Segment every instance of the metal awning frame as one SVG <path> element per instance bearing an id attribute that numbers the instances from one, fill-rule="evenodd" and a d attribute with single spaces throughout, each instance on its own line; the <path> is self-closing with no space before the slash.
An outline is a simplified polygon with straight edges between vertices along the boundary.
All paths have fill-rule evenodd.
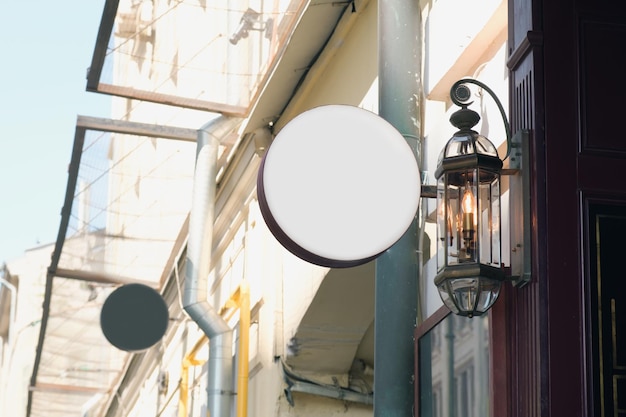
<path id="1" fill-rule="evenodd" d="M 77 116 L 74 141 L 68 172 L 68 179 L 59 229 L 50 264 L 47 271 L 42 312 L 42 317 L 33 370 L 28 391 L 28 396 L 26 416 L 30 417 L 33 404 L 33 393 L 47 391 L 61 392 L 84 396 L 102 392 L 96 390 L 64 385 L 38 384 L 37 379 L 41 362 L 48 321 L 50 314 L 53 284 L 54 277 L 74 279 L 93 282 L 113 284 L 124 284 L 138 281 L 134 279 L 127 279 L 118 276 L 114 277 L 82 271 L 59 269 L 59 263 L 67 235 L 83 148 L 87 130 L 128 134 L 184 141 L 196 141 L 197 133 L 196 129 L 189 129 L 91 117 L 83 116 Z M 177 257 L 183 249 L 188 231 L 188 216 L 177 238 L 159 281 L 159 287 L 163 287 L 171 272 L 176 266 Z"/>
<path id="2" fill-rule="evenodd" d="M 126 98 L 180 107 L 217 113 L 227 116 L 244 118 L 249 115 L 252 108 L 261 94 L 261 88 L 257 88 L 250 99 L 247 107 L 196 99 L 192 98 L 153 92 L 100 82 L 102 75 L 110 39 L 112 35 L 118 11 L 120 0 L 106 0 L 97 36 L 91 64 L 88 70 L 86 90 L 90 92 L 94 92 Z M 281 31 L 280 47 L 274 56 L 259 83 L 263 87 L 271 77 L 274 69 L 278 64 L 288 44 L 287 40 L 298 23 L 297 19 L 291 19 Z M 300 16 L 307 7 L 307 1 L 302 1 L 293 15 Z"/>
<path id="3" fill-rule="evenodd" d="M 193 99 L 171 95 L 151 93 L 126 87 L 117 86 L 100 82 L 110 38 L 112 34 L 119 4 L 119 0 L 106 0 L 97 36 L 91 64 L 88 71 L 86 91 L 100 93 L 121 97 L 146 101 L 192 109 L 220 113 L 228 116 L 243 117 L 247 112 L 247 108 Z"/>

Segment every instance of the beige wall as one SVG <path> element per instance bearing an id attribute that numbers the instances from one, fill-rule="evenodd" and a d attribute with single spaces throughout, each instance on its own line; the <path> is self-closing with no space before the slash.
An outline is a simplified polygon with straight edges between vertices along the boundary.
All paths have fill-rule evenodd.
<path id="1" fill-rule="evenodd" d="M 291 119 L 302 112 L 315 107 L 328 104 L 340 104 L 359 105 L 367 94 L 372 84 L 376 80 L 378 71 L 377 52 L 377 2 L 373 0 L 357 2 L 357 12 L 349 14 L 343 17 L 327 48 L 308 73 L 303 84 L 276 124 L 275 131 L 277 132 Z"/>
<path id="2" fill-rule="evenodd" d="M 293 393 L 294 407 L 288 403 L 283 392 L 284 385 L 280 360 L 275 359 L 284 356 L 287 343 L 293 334 L 326 274 L 327 270 L 299 260 L 282 248 L 271 235 L 259 215 L 257 202 L 253 199 L 232 216 L 231 227 L 237 229 L 245 222 L 243 241 L 242 261 L 236 259 L 239 255 L 222 248 L 222 266 L 232 262 L 232 272 L 225 271 L 221 282 L 213 288 L 212 302 L 218 310 L 243 277 L 250 282 L 252 293 L 251 306 L 259 306 L 253 333 L 250 337 L 251 345 L 248 417 L 327 416 L 343 415 L 351 417 L 371 416 L 373 407 L 300 393 Z M 356 1 L 357 13 L 347 13 L 342 19 L 327 48 L 309 71 L 301 86 L 275 125 L 275 134 L 295 116 L 309 109 L 326 104 L 340 104 L 361 105 L 372 110 L 376 109 L 377 95 L 376 81 L 378 69 L 377 54 L 377 0 Z M 428 132 L 446 131 L 441 125 L 447 123 L 446 106 L 439 102 L 426 103 L 427 120 L 425 124 Z M 198 382 L 195 390 L 194 417 L 202 415 L 202 404 L 206 399 L 206 371 L 197 366 L 193 372 Z M 170 345 L 166 355 L 168 363 L 163 366 L 171 369 L 171 376 L 177 376 L 181 358 L 178 348 Z M 435 160 L 442 143 L 431 139 L 428 160 Z M 146 386 L 154 386 L 156 382 L 154 374 L 151 380 L 145 382 Z M 241 270 L 236 269 L 239 261 L 246 267 Z M 176 382 L 172 377 L 170 390 L 174 390 Z M 189 338 L 187 345 L 195 343 L 195 338 Z M 233 241 L 242 237 L 233 232 Z M 499 84 L 506 85 L 506 80 L 498 80 Z M 231 325 L 237 326 L 236 316 Z M 494 51 L 501 50 L 498 44 Z"/>

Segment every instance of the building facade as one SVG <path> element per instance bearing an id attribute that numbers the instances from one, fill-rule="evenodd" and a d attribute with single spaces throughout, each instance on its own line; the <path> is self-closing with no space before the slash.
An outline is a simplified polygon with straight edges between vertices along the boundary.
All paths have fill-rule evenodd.
<path id="1" fill-rule="evenodd" d="M 78 414 L 85 416 L 254 416 L 381 415 L 458 416 L 619 415 L 623 410 L 621 316 L 619 268 L 606 248 L 615 245 L 624 227 L 624 190 L 618 179 L 624 147 L 605 127 L 606 114 L 617 120 L 618 100 L 606 93 L 606 82 L 623 74 L 624 60 L 612 54 L 624 36 L 623 7 L 606 3 L 523 1 L 424 1 L 393 15 L 391 28 L 381 24 L 390 12 L 404 10 L 400 1 L 149 1 L 106 1 L 86 89 L 113 96 L 112 120 L 79 117 L 60 235 L 47 272 L 40 333 L 28 387 L 26 417 Z M 488 84 L 509 112 L 512 132 L 528 131 L 530 186 L 531 280 L 523 287 L 504 286 L 499 299 L 487 315 L 470 319 L 449 315 L 435 288 L 437 237 L 435 201 L 423 197 L 416 219 L 411 301 L 414 313 L 395 355 L 375 356 L 379 260 L 348 268 L 333 268 L 307 263 L 282 246 L 267 227 L 259 206 L 257 174 L 271 140 L 296 116 L 321 105 L 345 104 L 388 115 L 382 105 L 391 93 L 411 100 L 410 129 L 400 132 L 414 145 L 424 185 L 433 185 L 440 150 L 451 136 L 449 86 L 467 76 Z M 167 305 L 168 326 L 158 342 L 146 348 L 128 352 L 113 345 L 101 332 L 102 308 L 115 290 L 133 283 L 157 290 Z M 507 150 L 505 126 L 490 96 L 476 88 L 472 105 L 482 118 L 475 130 L 491 139 L 502 158 Z M 505 183 L 502 195 L 502 267 L 511 265 L 509 193 Z M 377 391 L 377 376 L 397 363 L 406 371 Z M 398 50 L 416 44 L 407 58 L 387 62 L 389 39 L 397 39 Z M 404 74 L 392 82 L 383 75 L 393 65 Z M 134 299 L 130 311 L 151 308 Z M 134 313 L 116 326 L 130 326 Z M 411 26 L 412 39 L 402 38 Z"/>

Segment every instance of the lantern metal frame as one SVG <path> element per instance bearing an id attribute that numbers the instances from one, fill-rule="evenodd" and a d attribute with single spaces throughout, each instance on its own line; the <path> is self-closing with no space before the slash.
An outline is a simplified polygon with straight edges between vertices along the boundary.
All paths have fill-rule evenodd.
<path id="1" fill-rule="evenodd" d="M 486 313 L 497 299 L 503 281 L 510 281 L 516 286 L 523 286 L 531 280 L 530 265 L 530 223 L 528 214 L 530 210 L 528 160 L 529 132 L 522 130 L 513 136 L 503 107 L 494 92 L 486 84 L 471 78 L 464 78 L 455 82 L 450 89 L 450 97 L 453 103 L 461 108 L 451 115 L 450 122 L 459 129 L 446 144 L 440 156 L 435 176 L 438 180 L 438 187 L 423 187 L 422 197 L 438 199 L 437 216 L 438 234 L 445 233 L 443 244 L 444 254 L 438 253 L 438 272 L 434 280 L 444 304 L 455 314 L 471 317 Z M 507 147 L 505 156 L 501 161 L 494 145 L 485 137 L 471 129 L 481 120 L 479 114 L 467 107 L 472 104 L 470 90 L 467 84 L 477 85 L 490 95 L 496 103 L 505 126 Z M 473 221 L 466 215 L 461 217 L 460 191 L 463 186 L 462 179 L 477 193 L 482 182 L 490 190 L 492 180 L 498 195 L 490 195 L 485 201 L 497 205 L 497 226 L 490 223 L 484 226 L 485 221 L 475 216 Z M 501 258 L 501 202 L 502 189 L 500 182 L 503 175 L 509 178 L 509 232 L 511 247 L 510 268 L 505 268 Z M 481 263 L 480 244 L 481 234 L 488 234 L 491 243 L 494 233 L 498 233 L 497 240 L 498 246 L 494 264 Z M 449 264 L 448 239 L 453 239 L 453 235 L 457 237 L 457 247 L 473 254 L 463 253 L 464 259 L 460 258 L 462 252 L 456 252 L 457 261 Z M 456 199 L 457 210 L 452 211 L 448 190 L 451 177 L 459 190 Z M 473 201 L 475 213 L 482 213 L 485 209 L 478 201 Z M 448 146 L 456 146 L 457 155 L 449 157 Z M 451 218 L 451 212 L 455 217 L 454 229 L 446 223 Z M 503 162 L 509 158 L 509 168 L 502 170 Z M 483 152 L 478 152 L 475 147 L 477 139 Z M 488 207 L 489 213 L 488 222 L 492 221 L 492 208 Z M 475 178 L 462 178 L 471 172 Z M 459 239 L 467 240 L 462 245 Z"/>

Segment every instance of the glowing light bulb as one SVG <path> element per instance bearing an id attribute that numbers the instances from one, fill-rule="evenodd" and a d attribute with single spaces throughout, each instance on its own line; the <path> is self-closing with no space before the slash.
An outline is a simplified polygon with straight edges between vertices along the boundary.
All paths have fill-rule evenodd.
<path id="1" fill-rule="evenodd" d="M 462 200 L 462 204 L 463 212 L 466 214 L 473 214 L 474 212 L 475 202 L 475 198 L 471 190 L 469 183 L 466 186 L 464 194 Z"/>
<path id="2" fill-rule="evenodd" d="M 473 239 L 473 235 L 475 230 L 475 198 L 471 190 L 471 187 L 469 183 L 467 183 L 463 197 L 461 202 L 463 213 L 463 221 L 462 225 L 463 229 L 463 235 L 464 239 L 469 240 Z"/>

